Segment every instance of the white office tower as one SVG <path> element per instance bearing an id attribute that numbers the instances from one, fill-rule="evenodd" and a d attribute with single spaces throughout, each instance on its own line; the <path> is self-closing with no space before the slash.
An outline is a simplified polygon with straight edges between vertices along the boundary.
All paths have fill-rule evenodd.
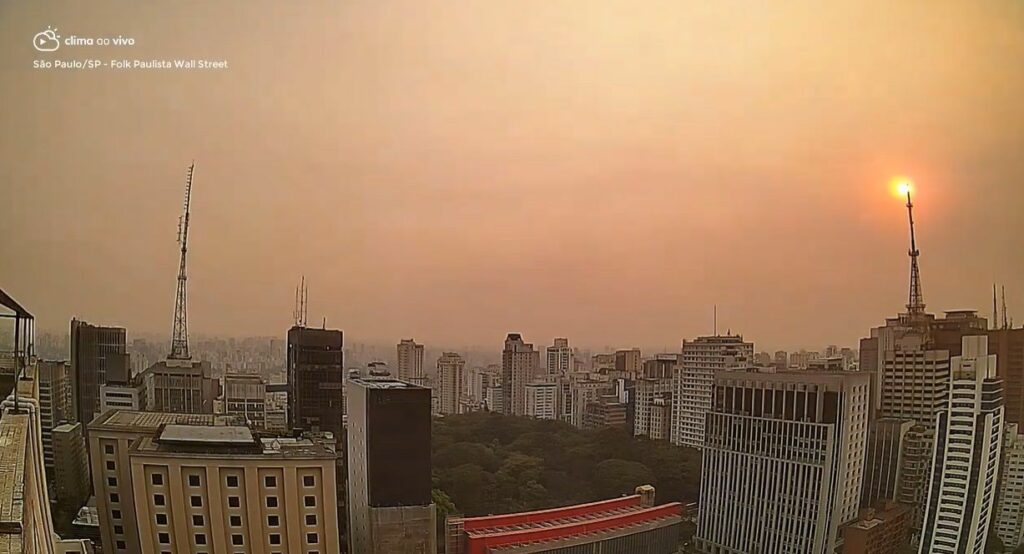
<path id="1" fill-rule="evenodd" d="M 537 419 L 559 419 L 559 405 L 558 401 L 559 393 L 559 386 L 557 382 L 534 382 L 526 385 L 526 398 L 525 415 Z"/>
<path id="2" fill-rule="evenodd" d="M 996 485 L 1003 435 L 1003 381 L 996 376 L 996 355 L 988 355 L 988 338 L 984 336 L 965 336 L 962 340 L 962 355 L 953 357 L 946 404 L 936 417 L 936 438 L 933 450 L 933 467 L 929 481 L 927 506 L 920 546 L 920 554 L 979 554 L 984 552 L 995 503 Z"/>
<path id="3" fill-rule="evenodd" d="M 753 356 L 753 343 L 744 342 L 741 335 L 717 335 L 700 337 L 692 341 L 683 341 L 680 368 L 674 375 L 673 408 L 672 443 L 678 445 L 701 448 L 704 442 L 705 415 L 710 411 L 712 403 L 712 394 L 716 372 L 750 367 Z"/>
<path id="4" fill-rule="evenodd" d="M 509 333 L 505 341 L 502 357 L 502 413 L 506 415 L 526 415 L 525 407 L 526 385 L 534 381 L 539 367 L 539 351 L 534 349 L 533 344 L 525 343 L 520 333 Z"/>
<path id="5" fill-rule="evenodd" d="M 1018 424 L 1012 423 L 1006 426 L 999 479 L 999 489 L 993 525 L 998 536 L 1007 551 L 1013 551 L 1024 542 L 1024 435 L 1019 434 Z"/>
<path id="6" fill-rule="evenodd" d="M 665 416 L 670 413 L 673 387 L 673 382 L 671 378 L 646 378 L 637 380 L 635 384 L 634 421 L 633 427 L 635 436 L 646 436 L 652 439 L 665 439 L 670 438 L 665 434 L 671 424 Z"/>
<path id="7" fill-rule="evenodd" d="M 575 360 L 573 351 L 566 338 L 554 338 L 553 345 L 546 348 L 546 370 L 549 375 L 561 375 L 570 373 L 574 371 Z"/>
<path id="8" fill-rule="evenodd" d="M 708 415 L 704 449 L 699 519 L 695 543 L 701 552 L 713 554 L 823 554 L 835 552 L 843 525 L 857 518 L 863 476 L 870 395 L 870 376 L 864 373 L 791 371 L 774 373 L 727 371 L 715 374 L 714 408 Z"/>

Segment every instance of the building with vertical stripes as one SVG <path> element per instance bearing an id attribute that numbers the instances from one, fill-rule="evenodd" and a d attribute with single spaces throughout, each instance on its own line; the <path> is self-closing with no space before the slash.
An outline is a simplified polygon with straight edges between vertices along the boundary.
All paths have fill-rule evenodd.
<path id="1" fill-rule="evenodd" d="M 819 372 L 799 371 L 772 373 L 725 371 L 715 374 L 713 410 L 708 414 L 704 448 L 699 522 L 695 542 L 701 552 L 716 554 L 778 554 L 787 553 L 826 554 L 841 545 L 841 526 L 857 519 L 863 474 L 870 396 L 870 375 L 857 372 Z"/>
<path id="2" fill-rule="evenodd" d="M 936 436 L 933 449 L 933 469 L 930 475 L 925 516 L 920 545 L 920 554 L 979 554 L 984 551 L 994 510 L 1004 425 L 1003 383 L 996 373 L 996 356 L 988 353 L 988 339 L 986 335 L 963 336 L 961 355 L 953 357 L 945 404 L 936 419 Z"/>
<path id="3" fill-rule="evenodd" d="M 705 416 L 712 408 L 712 392 L 717 372 L 732 369 L 742 369 L 751 366 L 753 354 L 753 343 L 744 342 L 741 335 L 717 335 L 700 337 L 691 341 L 683 341 L 680 368 L 674 375 L 673 408 L 672 442 L 677 445 L 701 448 L 704 442 Z"/>

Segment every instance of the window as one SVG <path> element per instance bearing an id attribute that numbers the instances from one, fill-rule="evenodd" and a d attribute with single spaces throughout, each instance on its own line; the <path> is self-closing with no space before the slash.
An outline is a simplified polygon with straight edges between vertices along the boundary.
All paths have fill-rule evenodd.
<path id="1" fill-rule="evenodd" d="M 315 507 L 316 505 L 316 498 L 317 497 L 308 495 L 304 497 L 304 505 L 307 507 Z"/>
<path id="2" fill-rule="evenodd" d="M 162 485 L 163 483 L 163 478 L 162 474 L 154 473 L 151 478 L 153 486 L 154 485 Z"/>
<path id="3" fill-rule="evenodd" d="M 229 487 L 235 488 L 239 486 L 239 481 L 238 476 L 234 475 L 229 475 L 226 480 L 228 488 Z"/>
<path id="4" fill-rule="evenodd" d="M 125 541 L 121 540 L 117 540 L 115 544 L 116 544 L 116 547 L 118 550 L 122 550 L 126 549 L 126 545 Z"/>
<path id="5" fill-rule="evenodd" d="M 164 506 L 165 504 L 165 500 L 164 495 L 160 494 L 155 494 L 154 497 L 154 504 L 157 506 Z"/>
<path id="6" fill-rule="evenodd" d="M 109 471 L 115 471 L 116 467 L 115 462 L 111 461 L 107 461 L 106 464 L 106 469 Z"/>
<path id="7" fill-rule="evenodd" d="M 317 518 L 315 514 L 309 514 L 305 516 L 305 521 L 307 525 L 316 525 L 317 523 Z"/>
<path id="8" fill-rule="evenodd" d="M 122 514 L 120 510 L 112 510 L 111 515 L 112 519 L 120 519 L 122 518 Z"/>
<path id="9" fill-rule="evenodd" d="M 238 515 L 234 515 L 230 516 L 230 525 L 234 527 L 240 527 L 241 525 L 241 517 Z"/>
<path id="10" fill-rule="evenodd" d="M 315 478 L 311 475 L 307 475 L 303 477 L 303 482 L 304 486 L 308 487 L 312 487 L 315 486 Z"/>
<path id="11" fill-rule="evenodd" d="M 277 497 L 272 496 L 268 496 L 266 499 L 266 506 L 269 508 L 276 508 L 278 505 L 278 501 Z"/>
<path id="12" fill-rule="evenodd" d="M 158 540 L 160 544 L 170 544 L 169 533 L 164 532 L 160 532 L 158 535 Z"/>
<path id="13" fill-rule="evenodd" d="M 109 487 L 116 487 L 117 485 L 117 479 L 113 477 L 109 477 L 107 480 L 107 483 Z"/>
<path id="14" fill-rule="evenodd" d="M 195 526 L 200 527 L 204 525 L 204 519 L 202 515 L 193 515 L 192 518 L 193 526 Z"/>
<path id="15" fill-rule="evenodd" d="M 269 537 L 269 541 L 271 545 L 280 545 L 281 543 L 281 539 L 280 534 L 270 534 Z"/>
<path id="16" fill-rule="evenodd" d="M 113 503 L 119 503 L 119 495 L 116 493 L 111 493 L 110 496 L 110 502 Z"/>
<path id="17" fill-rule="evenodd" d="M 104 449 L 105 453 L 109 455 L 113 455 L 114 453 L 114 446 L 110 444 L 106 444 L 105 446 L 104 444 Z"/>
<path id="18" fill-rule="evenodd" d="M 274 476 L 266 476 L 265 479 L 265 486 L 269 488 L 271 488 L 276 487 L 276 477 Z"/>
<path id="19" fill-rule="evenodd" d="M 229 507 L 233 508 L 237 508 L 240 506 L 240 502 L 239 497 L 235 496 L 229 496 L 228 500 L 229 506 Z"/>
<path id="20" fill-rule="evenodd" d="M 191 474 L 188 476 L 189 486 L 194 487 L 200 487 L 200 476 L 196 474 Z"/>
<path id="21" fill-rule="evenodd" d="M 194 495 L 190 497 L 190 503 L 192 507 L 201 507 L 202 505 L 202 497 L 200 496 Z"/>
<path id="22" fill-rule="evenodd" d="M 163 513 L 157 513 L 156 516 L 156 523 L 159 525 L 166 525 L 168 520 L 167 519 L 167 515 Z"/>
<path id="23" fill-rule="evenodd" d="M 308 544 L 317 544 L 318 542 L 318 534 L 316 533 L 307 533 L 306 538 Z"/>
<path id="24" fill-rule="evenodd" d="M 115 525 L 114 528 L 114 533 L 118 535 L 123 535 L 124 533 L 124 529 L 122 525 Z"/>
<path id="25" fill-rule="evenodd" d="M 243 539 L 243 535 L 239 534 L 232 534 L 232 544 L 235 545 L 242 545 L 244 544 Z"/>
<path id="26" fill-rule="evenodd" d="M 197 533 L 196 535 L 195 533 L 195 543 L 198 545 L 205 545 L 206 543 L 206 535 L 201 533 Z"/>
<path id="27" fill-rule="evenodd" d="M 268 518 L 268 526 L 272 527 L 276 527 L 279 526 L 279 516 L 275 515 L 269 515 Z"/>

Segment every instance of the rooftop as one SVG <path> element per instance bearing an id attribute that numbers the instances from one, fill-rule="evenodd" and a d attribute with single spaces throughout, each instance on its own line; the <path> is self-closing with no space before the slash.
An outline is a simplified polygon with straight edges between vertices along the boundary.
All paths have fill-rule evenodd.
<path id="1" fill-rule="evenodd" d="M 122 410 L 112 410 L 100 415 L 88 426 L 90 430 L 143 431 L 154 432 L 164 425 L 204 425 L 209 426 L 234 425 L 239 423 L 237 416 L 229 415 L 201 414 L 187 414 Z"/>
<path id="2" fill-rule="evenodd" d="M 393 378 L 383 377 L 362 377 L 350 379 L 350 382 L 367 388 L 382 389 L 419 389 L 424 387 Z"/>
<path id="3" fill-rule="evenodd" d="M 168 424 L 164 426 L 155 441 L 162 444 L 180 444 L 184 445 L 193 444 L 228 446 L 255 445 L 256 440 L 250 429 L 244 426 L 232 426 Z"/>

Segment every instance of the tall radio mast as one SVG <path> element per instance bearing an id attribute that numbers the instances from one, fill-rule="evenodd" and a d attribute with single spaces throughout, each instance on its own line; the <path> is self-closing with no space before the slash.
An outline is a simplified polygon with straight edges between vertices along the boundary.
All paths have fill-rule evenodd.
<path id="1" fill-rule="evenodd" d="M 188 168 L 185 190 L 183 213 L 179 220 L 177 241 L 180 246 L 180 262 L 178 275 L 171 349 L 168 359 L 183 360 L 191 359 L 188 344 L 186 286 L 187 277 L 186 270 L 186 261 L 190 208 L 190 199 L 195 165 L 194 161 Z"/>

